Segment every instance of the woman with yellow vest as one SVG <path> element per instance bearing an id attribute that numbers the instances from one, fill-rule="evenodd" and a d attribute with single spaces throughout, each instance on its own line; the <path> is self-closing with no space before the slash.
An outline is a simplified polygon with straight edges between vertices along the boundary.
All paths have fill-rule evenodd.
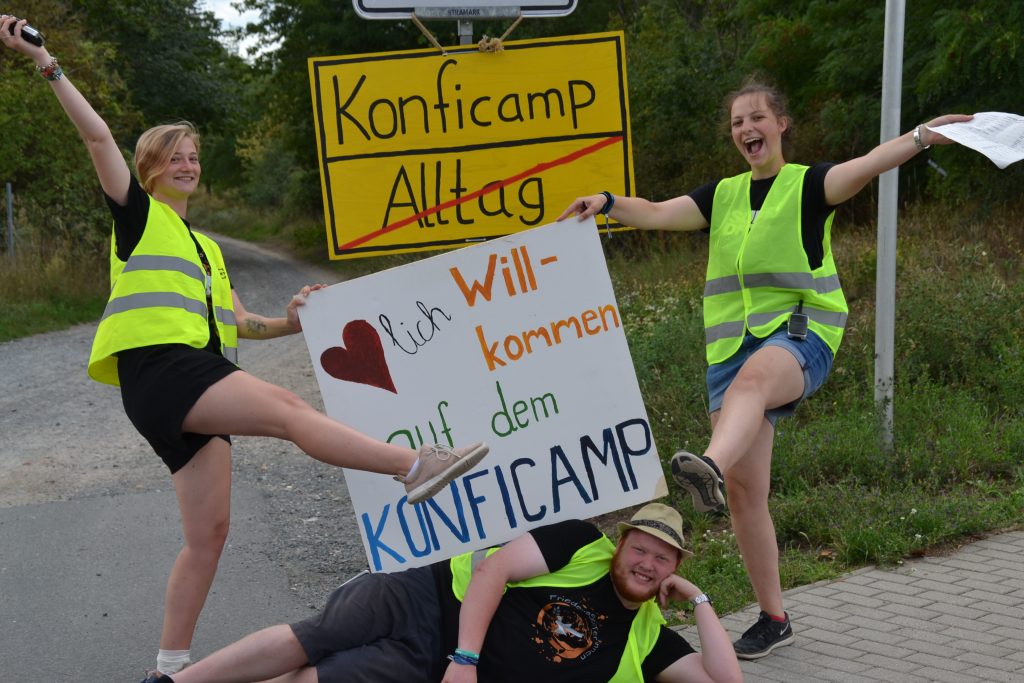
<path id="1" fill-rule="evenodd" d="M 476 464 L 489 450 L 481 443 L 459 449 L 439 445 L 413 450 L 375 440 L 321 414 L 289 391 L 257 379 L 236 367 L 237 338 L 268 339 L 301 332 L 297 310 L 319 285 L 306 286 L 291 300 L 284 317 L 269 318 L 246 311 L 231 286 L 221 252 L 214 240 L 193 230 L 186 218 L 188 201 L 200 182 L 199 137 L 190 124 L 161 125 L 147 131 L 138 139 L 134 176 L 106 124 L 74 86 L 44 47 L 25 41 L 26 20 L 0 14 L 0 42 L 28 56 L 48 83 L 87 147 L 114 219 L 111 246 L 111 295 L 95 336 L 88 371 L 95 380 L 119 386 L 127 415 L 171 471 L 182 519 L 185 544 L 175 561 L 168 580 L 157 670 L 174 674 L 190 661 L 189 651 L 195 627 L 214 577 L 230 522 L 231 434 L 272 436 L 290 440 L 313 457 L 329 464 L 392 475 L 404 483 L 410 504 L 429 498 Z"/>
<path id="2" fill-rule="evenodd" d="M 704 185 L 689 194 L 660 202 L 602 193 L 576 199 L 558 219 L 577 214 L 581 221 L 601 212 L 628 227 L 684 231 L 709 230 L 709 255 L 703 301 L 711 440 L 702 456 L 680 451 L 671 460 L 674 479 L 690 493 L 699 511 L 724 511 L 727 487 L 733 529 L 761 611 L 760 619 L 733 644 L 740 659 L 755 659 L 793 641 L 793 632 L 783 607 L 778 565 L 778 549 L 768 503 L 774 424 L 779 417 L 792 414 L 798 404 L 824 384 L 841 341 L 848 311 L 831 251 L 831 228 L 835 207 L 850 199 L 880 173 L 895 168 L 929 146 L 952 142 L 929 128 L 972 118 L 965 115 L 943 115 L 850 161 L 803 166 L 785 161 L 782 143 L 792 126 L 782 94 L 764 84 L 749 82 L 725 99 L 732 140 L 750 168 L 748 172 Z"/>

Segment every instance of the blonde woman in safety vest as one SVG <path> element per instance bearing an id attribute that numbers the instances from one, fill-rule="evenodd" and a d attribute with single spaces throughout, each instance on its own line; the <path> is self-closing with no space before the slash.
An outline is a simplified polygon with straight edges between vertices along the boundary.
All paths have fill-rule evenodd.
<path id="1" fill-rule="evenodd" d="M 194 629 L 214 577 L 228 531 L 231 471 L 231 435 L 265 435 L 290 440 L 314 458 L 330 464 L 396 476 L 404 483 L 410 504 L 429 498 L 476 464 L 489 450 L 483 443 L 455 450 L 448 446 L 424 446 L 419 452 L 372 439 L 318 412 L 289 391 L 257 379 L 237 367 L 237 338 L 268 339 L 301 332 L 297 310 L 319 285 L 306 286 L 289 302 L 285 317 L 269 318 L 246 311 L 231 286 L 221 252 L 215 241 L 193 230 L 187 219 L 187 202 L 200 181 L 199 138 L 190 124 L 161 125 L 144 132 L 137 143 L 134 176 L 106 124 L 72 84 L 44 47 L 27 42 L 22 31 L 27 21 L 0 14 L 0 42 L 32 59 L 86 144 L 114 219 L 110 256 L 111 294 L 95 336 L 88 371 L 97 381 L 120 386 L 127 415 L 169 468 L 179 503 L 185 544 L 175 561 L 168 580 L 157 670 L 174 674 L 187 664 Z"/>
<path id="2" fill-rule="evenodd" d="M 824 384 L 841 341 L 848 311 L 831 251 L 831 228 L 835 208 L 852 197 L 878 175 L 900 165 L 931 145 L 952 142 L 928 127 L 971 119 L 965 115 L 943 115 L 873 149 L 865 155 L 840 164 L 822 163 L 806 166 L 785 162 L 782 145 L 791 125 L 783 97 L 774 88 L 751 81 L 725 99 L 732 141 L 751 169 L 743 174 L 709 183 L 686 195 L 660 202 L 602 193 L 576 199 L 558 219 L 577 214 L 580 220 L 602 213 L 629 227 L 682 231 L 709 230 L 709 256 L 703 300 L 711 440 L 702 456 L 680 451 L 670 461 L 675 480 L 690 493 L 699 511 L 725 511 L 727 487 L 733 530 L 761 610 L 760 619 L 733 644 L 740 659 L 757 659 L 794 640 L 793 632 L 783 607 L 778 565 L 778 549 L 768 503 L 774 424 L 779 417 L 792 414 L 798 404 Z"/>

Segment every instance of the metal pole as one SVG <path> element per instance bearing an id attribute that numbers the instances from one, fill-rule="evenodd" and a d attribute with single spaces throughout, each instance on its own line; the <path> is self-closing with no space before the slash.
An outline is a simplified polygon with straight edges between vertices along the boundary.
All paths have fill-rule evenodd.
<path id="1" fill-rule="evenodd" d="M 473 25 L 472 21 L 464 20 L 459 19 L 457 22 L 459 38 L 459 45 L 468 45 L 473 43 Z"/>
<path id="2" fill-rule="evenodd" d="M 14 234 L 13 211 L 13 199 L 12 184 L 7 181 L 6 186 L 7 225 L 7 249 L 9 258 L 13 258 L 15 254 L 14 249 Z"/>
<path id="3" fill-rule="evenodd" d="M 894 442 L 893 408 L 896 260 L 898 167 L 881 174 L 879 182 L 876 288 L 875 368 L 875 399 L 881 421 L 882 442 L 887 451 L 892 451 Z M 905 0 L 886 0 L 881 115 L 881 143 L 899 136 L 900 128 Z"/>

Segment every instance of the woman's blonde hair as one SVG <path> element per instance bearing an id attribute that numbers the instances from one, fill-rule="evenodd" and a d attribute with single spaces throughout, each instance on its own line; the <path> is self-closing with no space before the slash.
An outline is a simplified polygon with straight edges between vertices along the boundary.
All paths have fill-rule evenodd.
<path id="1" fill-rule="evenodd" d="M 183 138 L 188 137 L 194 142 L 198 153 L 200 146 L 200 136 L 193 124 L 185 120 L 174 124 L 159 125 L 149 129 L 141 135 L 136 145 L 134 163 L 139 181 L 145 191 L 151 194 L 154 188 L 155 179 L 166 169 L 175 150 Z"/>

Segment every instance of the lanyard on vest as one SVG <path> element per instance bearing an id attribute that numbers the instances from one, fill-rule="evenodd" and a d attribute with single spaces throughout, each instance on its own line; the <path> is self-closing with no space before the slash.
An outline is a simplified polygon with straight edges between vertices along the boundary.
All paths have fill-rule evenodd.
<path id="1" fill-rule="evenodd" d="M 214 307 L 212 297 L 212 268 L 203 248 L 195 237 L 187 223 L 186 225 L 187 231 L 196 248 L 198 256 L 205 272 L 205 289 L 208 317 L 208 324 L 210 329 L 211 339 L 211 346 L 216 339 L 216 347 L 219 351 L 220 345 L 221 347 L 219 333 L 216 326 Z"/>

